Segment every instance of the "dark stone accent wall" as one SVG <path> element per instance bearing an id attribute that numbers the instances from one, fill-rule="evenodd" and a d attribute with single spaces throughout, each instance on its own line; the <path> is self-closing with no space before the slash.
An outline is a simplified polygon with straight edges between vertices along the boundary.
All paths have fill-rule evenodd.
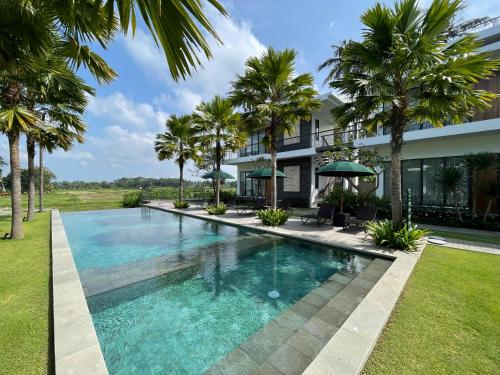
<path id="1" fill-rule="evenodd" d="M 311 135 L 312 131 L 311 124 L 311 120 L 307 121 L 302 119 L 300 122 L 300 141 L 296 143 L 293 143 L 285 145 L 283 139 L 278 141 L 277 150 L 279 152 L 283 152 L 309 148 L 311 147 Z M 284 138 L 289 138 L 289 135 L 285 135 Z"/>
<path id="2" fill-rule="evenodd" d="M 283 171 L 284 166 L 300 166 L 300 192 L 283 192 L 284 183 L 283 179 L 278 179 L 277 185 L 278 195 L 278 199 L 288 199 L 292 202 L 292 206 L 299 207 L 309 207 L 310 203 L 311 175 L 311 158 L 308 157 L 304 158 L 298 158 L 278 160 L 278 170 Z"/>

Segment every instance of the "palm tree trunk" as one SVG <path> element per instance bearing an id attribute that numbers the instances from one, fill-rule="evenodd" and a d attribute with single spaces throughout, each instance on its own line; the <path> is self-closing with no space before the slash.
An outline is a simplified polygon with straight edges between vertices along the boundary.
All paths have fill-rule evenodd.
<path id="1" fill-rule="evenodd" d="M 179 166 L 180 175 L 179 180 L 179 201 L 183 202 L 184 200 L 184 188 L 183 171 L 184 163 L 180 161 Z"/>
<path id="2" fill-rule="evenodd" d="M 274 117 L 271 122 L 271 140 L 270 144 L 271 162 L 271 208 L 276 211 L 277 205 L 277 182 L 276 173 L 277 167 L 276 144 L 276 120 Z"/>
<path id="3" fill-rule="evenodd" d="M 33 137 L 28 134 L 26 137 L 27 146 L 28 166 L 28 205 L 27 220 L 32 222 L 35 218 L 35 160 L 35 141 Z"/>
<path id="4" fill-rule="evenodd" d="M 10 165 L 12 181 L 11 196 L 12 216 L 10 238 L 13 239 L 22 239 L 24 236 L 22 224 L 21 188 L 20 164 L 19 155 L 19 133 L 8 133 L 10 157 Z"/>
<path id="5" fill-rule="evenodd" d="M 488 202 L 488 204 L 486 210 L 484 214 L 483 221 L 484 224 L 486 224 L 491 208 L 494 199 L 492 198 L 490 198 Z"/>
<path id="6" fill-rule="evenodd" d="M 402 138 L 402 133 L 395 129 L 393 129 L 391 137 L 391 190 L 392 212 L 392 220 L 396 228 L 400 228 L 402 225 L 402 219 L 403 215 L 402 208 L 402 200 L 401 167 L 401 160 Z"/>
<path id="7" fill-rule="evenodd" d="M 44 165 L 43 152 L 43 148 L 40 144 L 39 149 L 39 169 L 40 173 L 39 188 L 39 212 L 43 212 L 44 210 L 43 206 L 44 186 Z"/>
<path id="8" fill-rule="evenodd" d="M 216 170 L 215 191 L 215 205 L 218 206 L 220 205 L 220 178 L 221 158 L 221 154 L 220 156 L 221 151 L 221 147 L 220 142 L 216 142 Z"/>

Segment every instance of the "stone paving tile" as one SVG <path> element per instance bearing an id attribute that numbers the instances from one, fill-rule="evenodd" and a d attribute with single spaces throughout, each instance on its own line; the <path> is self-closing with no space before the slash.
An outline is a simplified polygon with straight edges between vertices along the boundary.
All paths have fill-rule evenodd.
<path id="1" fill-rule="evenodd" d="M 312 334 L 304 329 L 299 329 L 287 342 L 288 345 L 300 352 L 310 359 L 314 359 L 324 346 L 326 344 L 326 340 L 322 340 Z"/>
<path id="2" fill-rule="evenodd" d="M 302 315 L 298 314 L 293 311 L 289 310 L 288 310 L 284 312 L 276 319 L 276 321 L 279 325 L 290 329 L 293 331 L 295 331 L 302 327 L 307 321 L 307 318 L 303 317 Z"/>
<path id="3" fill-rule="evenodd" d="M 250 337 L 250 338 L 240 345 L 240 349 L 242 350 L 258 363 L 260 364 L 264 362 L 278 347 L 285 342 L 288 337 L 289 336 L 280 331 L 280 334 L 274 334 L 269 330 L 261 330 Z M 291 334 L 294 331 L 290 331 Z"/>
<path id="4" fill-rule="evenodd" d="M 335 327 L 341 327 L 341 326 L 349 316 L 348 314 L 341 312 L 329 306 L 326 306 L 321 309 L 318 312 L 315 316 L 325 322 Z"/>
<path id="5" fill-rule="evenodd" d="M 221 362 L 216 365 L 221 372 L 225 375 L 237 375 L 249 373 L 257 368 L 260 365 L 241 349 L 238 348 L 232 352 Z"/>
<path id="6" fill-rule="evenodd" d="M 333 298 L 334 296 L 338 294 L 338 291 L 333 290 L 323 285 L 322 285 L 317 288 L 313 289 L 314 290 L 310 292 L 313 294 L 315 294 L 325 298 L 329 300 Z"/>
<path id="7" fill-rule="evenodd" d="M 265 362 L 256 369 L 251 372 L 251 375 L 284 375 L 283 373 L 271 364 L 269 362 Z"/>
<path id="8" fill-rule="evenodd" d="M 335 281 L 341 284 L 346 285 L 350 282 L 352 281 L 352 277 L 345 275 L 339 272 L 338 272 L 329 278 L 329 280 Z"/>
<path id="9" fill-rule="evenodd" d="M 331 325 L 322 320 L 315 316 L 314 316 L 304 325 L 304 329 L 321 340 L 326 340 L 330 339 L 338 328 Z"/>
<path id="10" fill-rule="evenodd" d="M 311 318 L 319 309 L 319 307 L 310 304 L 301 300 L 295 304 L 291 307 L 291 310 L 305 317 L 306 318 Z"/>
<path id="11" fill-rule="evenodd" d="M 317 295 L 318 294 L 309 293 L 304 297 L 300 300 L 306 302 L 312 305 L 320 308 L 326 304 L 330 299 Z"/>
<path id="12" fill-rule="evenodd" d="M 302 373 L 305 368 L 309 365 L 310 361 L 306 356 L 290 346 L 286 344 L 278 349 L 269 359 L 268 361 L 271 365 L 275 367 L 284 374 L 289 375 L 297 375 Z"/>

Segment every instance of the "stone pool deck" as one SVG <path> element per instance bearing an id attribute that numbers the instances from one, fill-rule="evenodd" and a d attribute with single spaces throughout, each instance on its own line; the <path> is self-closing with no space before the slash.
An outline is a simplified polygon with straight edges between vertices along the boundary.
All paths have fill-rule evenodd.
<path id="1" fill-rule="evenodd" d="M 176 210 L 170 202 L 150 202 L 146 207 L 249 228 L 269 233 L 313 241 L 319 243 L 382 257 L 373 261 L 358 276 L 342 284 L 342 274 L 336 275 L 298 302 L 287 312 L 251 337 L 238 348 L 208 371 L 215 374 L 240 374 L 244 373 L 289 375 L 298 374 L 356 374 L 360 373 L 387 321 L 420 255 L 424 245 L 415 253 L 392 251 L 375 246 L 362 231 L 346 231 L 326 225 L 319 227 L 313 224 L 302 225 L 300 219 L 292 217 L 284 226 L 274 228 L 266 227 L 253 215 L 240 215 L 232 211 L 220 216 L 212 216 L 199 209 Z"/>

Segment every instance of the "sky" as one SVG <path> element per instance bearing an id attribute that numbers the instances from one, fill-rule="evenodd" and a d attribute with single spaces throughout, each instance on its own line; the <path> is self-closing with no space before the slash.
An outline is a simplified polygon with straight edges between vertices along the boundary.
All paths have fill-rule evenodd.
<path id="1" fill-rule="evenodd" d="M 224 0 L 223 2 L 231 17 L 226 19 L 207 7 L 207 13 L 224 44 L 220 45 L 209 37 L 214 57 L 209 61 L 203 60 L 203 68 L 184 81 L 174 82 L 170 77 L 162 51 L 158 49 L 143 23 L 139 22 L 136 35 L 119 35 L 106 50 L 95 48 L 120 76 L 110 85 L 99 86 L 89 73 L 84 70 L 79 71 L 83 78 L 97 89 L 97 96 L 89 98 L 89 105 L 84 118 L 88 128 L 84 145 L 76 145 L 68 152 L 57 151 L 45 158 L 47 167 L 55 173 L 58 180 L 108 181 L 123 177 L 178 177 L 178 168 L 173 161 L 158 162 L 153 149 L 155 134 L 165 131 L 165 122 L 171 114 L 191 113 L 202 100 L 209 100 L 216 94 L 225 95 L 230 89 L 230 82 L 243 71 L 247 57 L 259 55 L 269 46 L 279 49 L 294 48 L 298 53 L 296 68 L 299 73 L 311 72 L 314 76 L 316 89 L 321 93 L 330 91 L 323 83 L 325 72 L 318 72 L 317 67 L 332 54 L 331 45 L 335 45 L 346 39 L 359 39 L 362 31 L 362 26 L 359 19 L 364 10 L 377 2 L 372 0 L 251 0 Z M 461 16 L 464 20 L 476 17 L 500 15 L 500 2 L 496 0 L 468 0 Z M 0 155 L 8 160 L 8 144 L 6 138 L 0 135 Z M 188 179 L 200 179 L 196 170 L 190 163 L 185 174 Z M 26 151 L 21 151 L 21 165 L 26 166 Z M 226 172 L 235 173 L 235 167 L 225 166 Z M 430 0 L 422 0 L 423 6 L 429 5 Z M 386 1 L 390 6 L 393 1 Z"/>

